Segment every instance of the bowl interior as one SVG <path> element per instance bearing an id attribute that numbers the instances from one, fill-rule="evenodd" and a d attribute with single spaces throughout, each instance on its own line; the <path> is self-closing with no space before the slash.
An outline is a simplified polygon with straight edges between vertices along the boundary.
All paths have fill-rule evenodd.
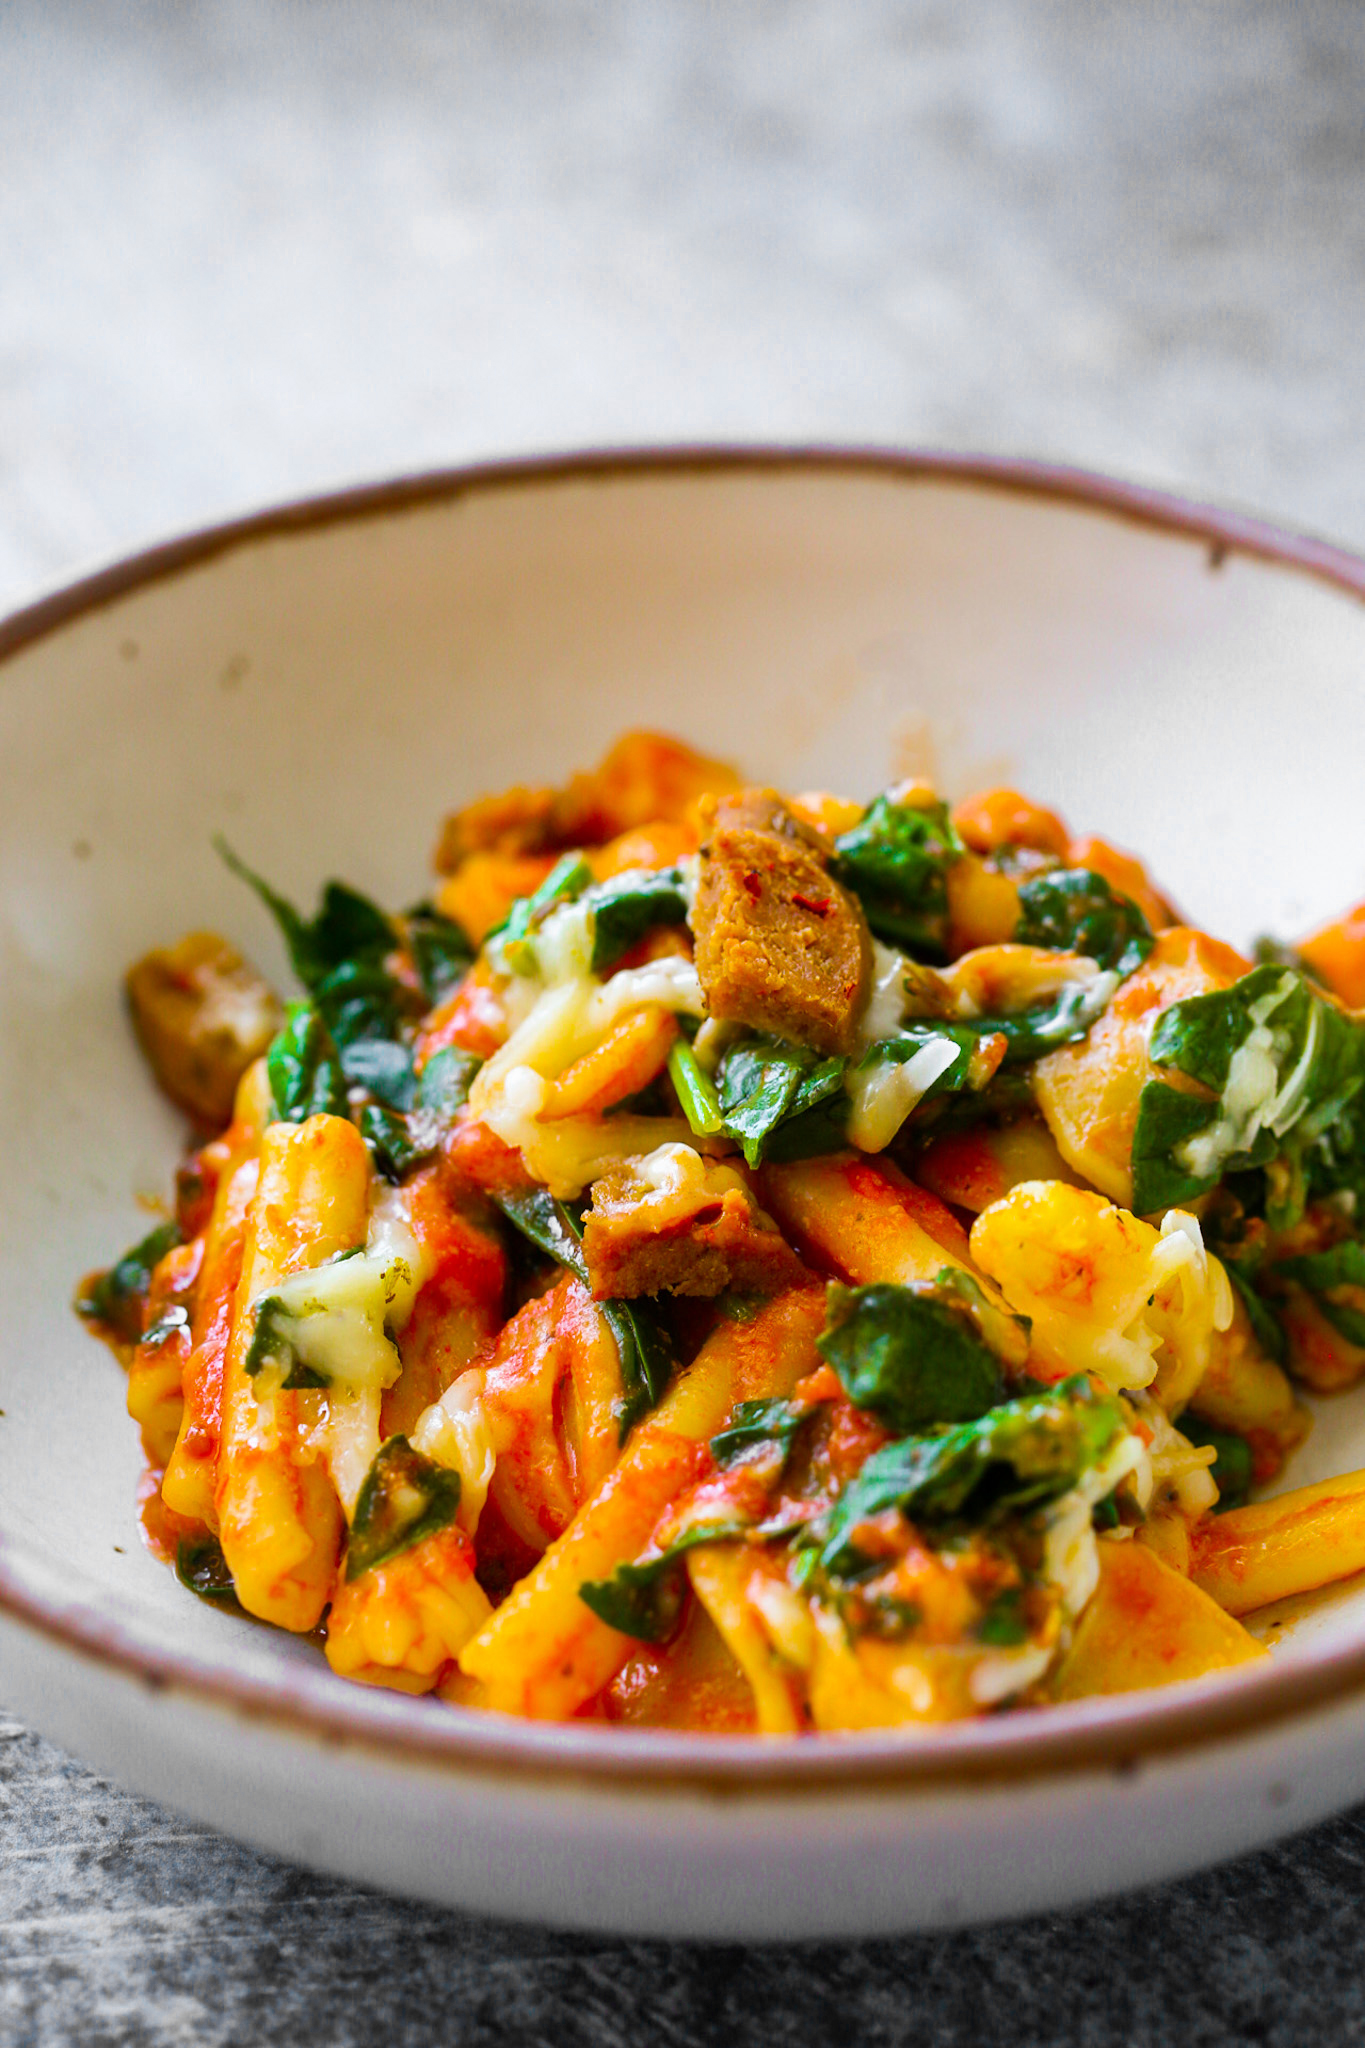
<path id="1" fill-rule="evenodd" d="M 561 779 L 631 724 L 668 728 L 780 785 L 869 793 L 897 773 L 932 772 L 948 793 L 1004 778 L 1144 856 L 1191 919 L 1235 940 L 1296 929 L 1365 893 L 1365 837 L 1358 824 L 1365 613 L 1356 598 L 1296 569 L 1057 497 L 869 467 L 740 464 L 505 479 L 354 517 L 261 533 L 60 623 L 0 664 L 0 1216 L 0 1543 L 56 1615 L 104 1618 L 130 1644 L 348 1703 L 313 1647 L 217 1614 L 186 1596 L 138 1539 L 136 1438 L 116 1366 L 69 1312 L 74 1282 L 149 1227 L 148 1207 L 164 1196 L 183 1133 L 150 1084 L 120 1008 L 121 972 L 138 953 L 198 925 L 221 929 L 284 985 L 284 960 L 263 912 L 211 851 L 218 830 L 283 890 L 305 900 L 333 873 L 396 905 L 424 892 L 438 819 L 452 804 L 511 782 Z M 1327 1404 L 1291 1481 L 1365 1464 L 1365 1394 Z M 1365 1636 L 1365 1594 L 1348 1585 L 1284 1634 L 1283 1656 Z M 365 1714 L 450 1717 L 445 1709 L 368 1698 Z"/>

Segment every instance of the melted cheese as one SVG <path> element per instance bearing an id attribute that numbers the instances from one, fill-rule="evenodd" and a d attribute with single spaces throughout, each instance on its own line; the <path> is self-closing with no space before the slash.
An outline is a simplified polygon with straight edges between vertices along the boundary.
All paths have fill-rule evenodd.
<path id="1" fill-rule="evenodd" d="M 410 1439 L 416 1450 L 458 1473 L 461 1483 L 457 1521 L 471 1537 L 475 1534 L 495 1468 L 496 1453 L 482 1397 L 485 1381 L 482 1370 L 465 1371 L 452 1384 L 438 1402 L 427 1408 L 418 1420 Z"/>

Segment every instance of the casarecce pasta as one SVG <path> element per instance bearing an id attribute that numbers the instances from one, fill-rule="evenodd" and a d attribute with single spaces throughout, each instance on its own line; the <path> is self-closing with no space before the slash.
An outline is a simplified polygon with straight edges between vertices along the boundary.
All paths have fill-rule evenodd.
<path id="1" fill-rule="evenodd" d="M 120 1351 L 152 1478 L 146 1526 L 192 1590 L 322 1643 L 340 1676 L 522 1716 L 784 1735 L 920 1724 L 1206 1676 L 1265 1655 L 1241 1617 L 1365 1568 L 1365 1472 L 1261 1498 L 1309 1427 L 1295 1384 L 1328 1394 L 1365 1372 L 1365 916 L 1249 958 L 1182 922 L 1134 859 L 1005 789 L 949 807 L 924 783 L 899 783 L 869 802 L 756 787 L 679 743 L 639 732 L 561 788 L 519 787 L 456 812 L 440 836 L 435 896 L 393 916 L 335 881 L 309 918 L 222 849 L 280 923 L 303 994 L 283 1006 L 226 940 L 199 931 L 136 964 L 127 983 L 135 1027 L 161 1083 L 197 1124 L 169 1218 L 80 1294 L 80 1311 Z"/>

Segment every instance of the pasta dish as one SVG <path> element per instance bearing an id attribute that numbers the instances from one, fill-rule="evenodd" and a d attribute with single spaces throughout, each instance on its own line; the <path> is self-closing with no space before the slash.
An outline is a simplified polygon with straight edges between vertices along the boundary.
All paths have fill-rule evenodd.
<path id="1" fill-rule="evenodd" d="M 435 892 L 400 915 L 331 880 L 310 916 L 220 847 L 276 919 L 302 993 L 283 1004 L 228 940 L 199 930 L 135 963 L 126 983 L 133 1024 L 158 1081 L 195 1127 L 164 1222 L 79 1292 L 79 1312 L 120 1354 L 147 1461 L 143 1525 L 191 1591 L 319 1643 L 339 1676 L 521 1716 L 776 1735 L 927 1724 L 1216 1674 L 1267 1654 L 1242 1617 L 1365 1568 L 1365 1472 L 1264 1497 L 1310 1425 L 1296 1388 L 1330 1395 L 1365 1370 L 1365 908 L 1290 947 L 1265 940 L 1254 959 L 1183 922 L 1136 859 L 1003 788 L 948 806 L 926 783 L 900 782 L 868 802 L 755 786 L 670 738 L 635 732 L 561 787 L 517 787 L 458 810 L 441 831 Z"/>

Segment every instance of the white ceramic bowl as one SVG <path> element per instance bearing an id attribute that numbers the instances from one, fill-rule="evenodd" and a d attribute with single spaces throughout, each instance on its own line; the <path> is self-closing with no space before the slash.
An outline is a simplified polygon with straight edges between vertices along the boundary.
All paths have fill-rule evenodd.
<path id="1" fill-rule="evenodd" d="M 720 453 L 593 459 L 453 474 L 322 501 L 170 545 L 43 601 L 0 627 L 0 1698 L 58 1741 L 120 1779 L 285 1855 L 466 1907 L 633 1932 L 737 1937 L 866 1934 L 1061 1904 L 1257 1845 L 1365 1794 L 1365 1594 L 1355 1585 L 1310 1604 L 1249 1676 L 937 1731 L 782 1743 L 523 1724 L 341 1685 L 314 1647 L 198 1605 L 140 1545 L 135 1503 L 139 1456 L 118 1370 L 68 1310 L 74 1279 L 140 1233 L 139 1198 L 165 1190 L 181 1133 L 147 1077 L 120 1012 L 119 975 L 133 955 L 194 925 L 217 926 L 284 978 L 264 916 L 209 849 L 220 827 L 258 867 L 303 898 L 333 872 L 394 903 L 418 892 L 442 810 L 483 790 L 588 763 L 624 725 L 658 723 L 778 784 L 870 791 L 899 771 L 932 767 L 950 791 L 1003 774 L 1084 825 L 1144 851 L 1191 918 L 1233 938 L 1298 927 L 1365 892 L 1361 810 L 1365 566 L 1327 548 L 1109 484 L 1022 467 L 883 457 Z M 1365 1396 L 1328 1406 L 1292 1480 L 1365 1463 Z"/>

